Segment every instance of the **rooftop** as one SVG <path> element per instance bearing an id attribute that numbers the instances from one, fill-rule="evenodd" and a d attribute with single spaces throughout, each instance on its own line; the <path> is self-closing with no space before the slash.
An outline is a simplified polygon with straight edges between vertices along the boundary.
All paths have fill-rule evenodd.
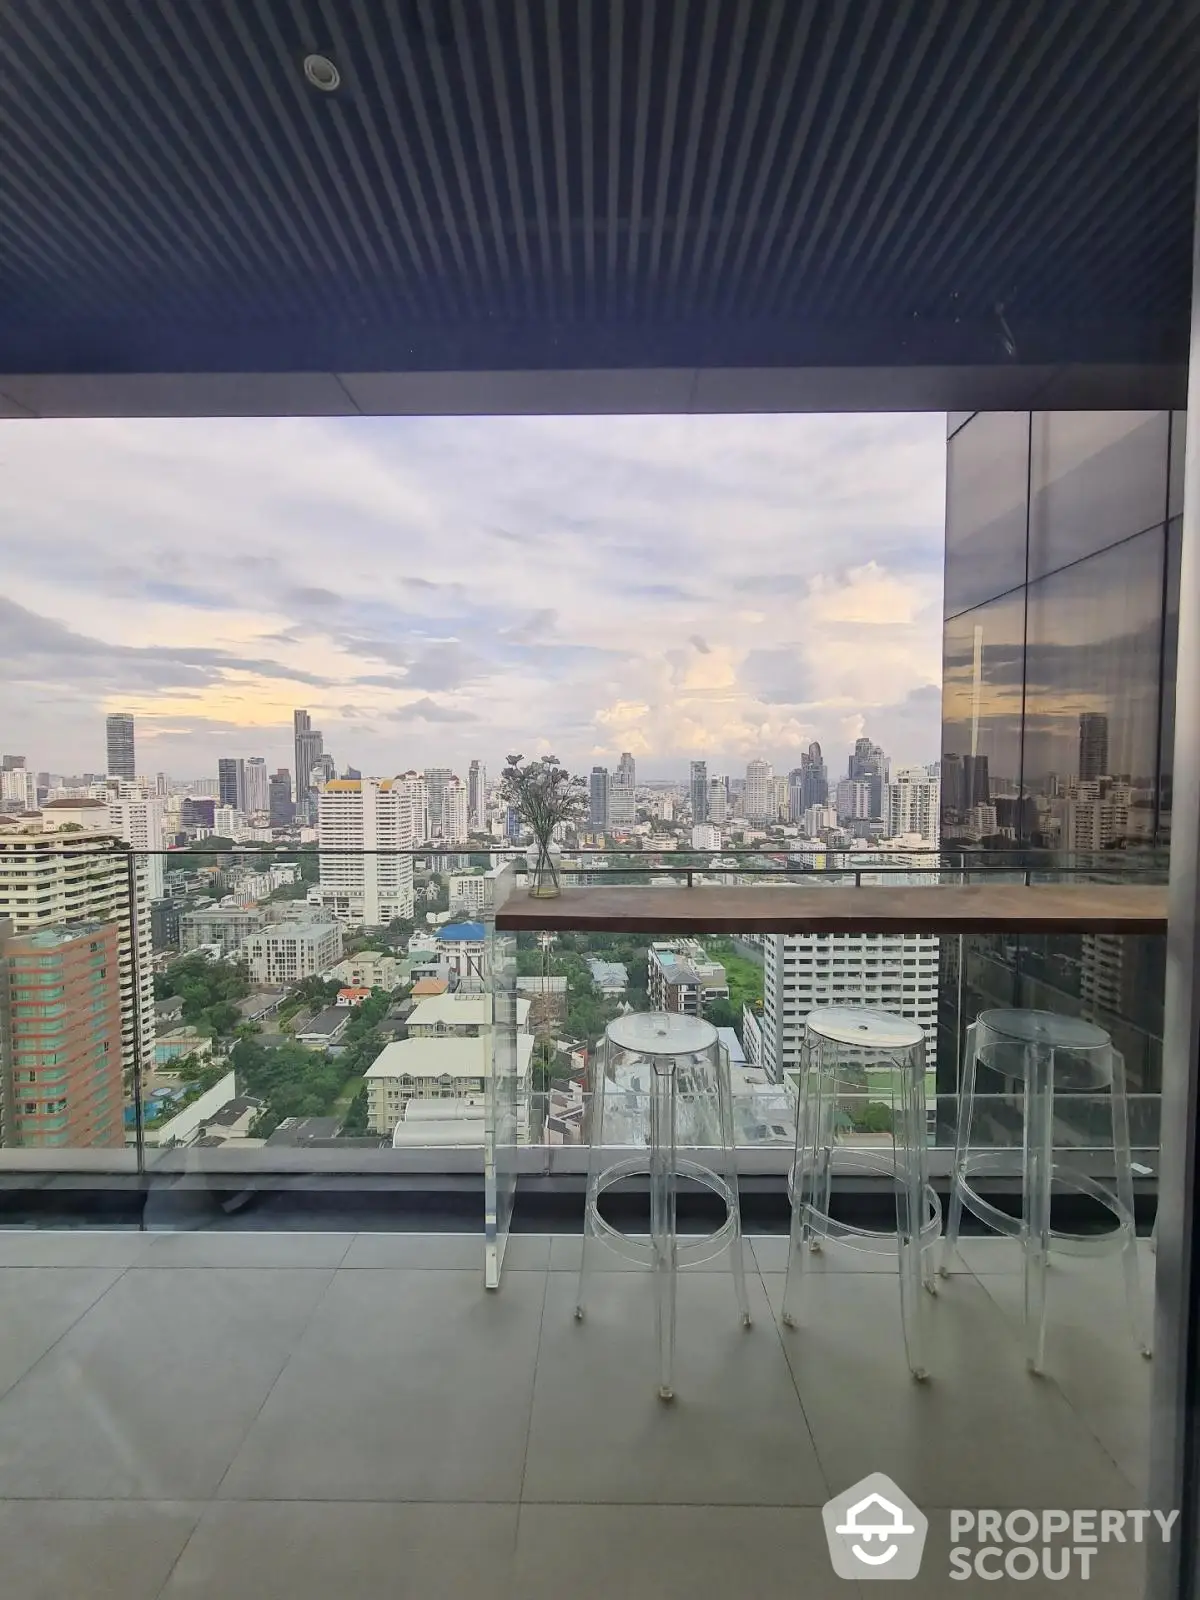
<path id="1" fill-rule="evenodd" d="M 407 1020 L 410 1027 L 445 1025 L 460 1027 L 484 1025 L 492 1021 L 491 996 L 484 993 L 448 993 L 421 999 L 411 1012 Z M 527 1019 L 530 1005 L 529 1000 L 519 999 L 517 1003 L 517 1026 L 522 1027 Z"/>
<path id="2" fill-rule="evenodd" d="M 388 1043 L 365 1074 L 366 1079 L 459 1077 L 484 1077 L 490 1069 L 491 1041 L 487 1036 L 452 1036 L 412 1038 Z M 534 1042 L 529 1034 L 517 1034 L 518 1070 L 522 1072 L 528 1067 Z"/>
<path id="3" fill-rule="evenodd" d="M 296 1037 L 321 1036 L 333 1036 L 348 1025 L 350 1008 L 333 1006 L 320 1011 L 301 1027 L 296 1030 Z"/>
<path id="4" fill-rule="evenodd" d="M 445 924 L 437 930 L 438 941 L 463 942 L 482 942 L 485 937 L 485 929 L 483 924 L 475 922 L 463 922 Z"/>

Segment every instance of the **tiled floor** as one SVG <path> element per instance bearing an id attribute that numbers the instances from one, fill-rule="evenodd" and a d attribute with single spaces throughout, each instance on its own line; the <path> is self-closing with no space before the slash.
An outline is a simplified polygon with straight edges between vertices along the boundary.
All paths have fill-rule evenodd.
<path id="1" fill-rule="evenodd" d="M 0 1566 L 3 1600 L 379 1600 L 379 1596 L 693 1600 L 843 1595 L 853 1588 L 831 1573 L 819 1507 L 872 1470 L 890 1473 L 930 1517 L 926 1560 L 909 1596 L 977 1593 L 983 1582 L 950 1580 L 948 1507 L 1132 1508 L 1143 1504 L 1151 1370 L 1127 1341 L 1116 1259 L 1055 1263 L 1048 1378 L 1030 1377 L 1021 1356 L 1019 1256 L 1009 1243 L 973 1240 L 930 1308 L 933 1380 L 914 1385 L 904 1366 L 897 1285 L 886 1261 L 831 1250 L 814 1259 L 802 1329 L 779 1325 L 785 1241 L 756 1239 L 748 1259 L 754 1327 L 744 1331 L 721 1263 L 688 1274 L 680 1285 L 677 1402 L 657 1401 L 648 1276 L 620 1269 L 595 1276 L 585 1323 L 573 1320 L 578 1240 L 514 1237 L 500 1293 L 482 1291 L 479 1237 L 403 1234 L 131 1234 L 0 1232 Z M 1140 1548 L 1103 1545 L 1089 1582 L 1024 1582 L 1021 1594 L 1133 1599 L 1139 1590 Z"/>

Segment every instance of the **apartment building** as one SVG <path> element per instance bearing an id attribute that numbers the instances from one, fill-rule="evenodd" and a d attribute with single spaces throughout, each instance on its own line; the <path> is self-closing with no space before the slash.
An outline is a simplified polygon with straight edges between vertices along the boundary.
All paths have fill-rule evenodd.
<path id="1" fill-rule="evenodd" d="M 234 904 L 203 907 L 180 915 L 180 950 L 186 953 L 202 946 L 219 946 L 222 954 L 228 956 L 235 954 L 246 941 L 263 927 L 266 915 L 256 907 L 246 907 Z"/>
<path id="2" fill-rule="evenodd" d="M 486 1033 L 478 1036 L 413 1037 L 388 1044 L 365 1074 L 369 1127 L 376 1133 L 389 1136 L 404 1117 L 409 1101 L 463 1103 L 478 1101 L 481 1105 L 491 1061 L 492 1040 Z M 526 1084 L 525 1093 L 518 1089 L 518 1099 L 528 1104 L 527 1086 L 533 1045 L 532 1035 L 518 1032 L 516 1069 L 519 1081 Z M 438 1116 L 448 1118 L 454 1114 L 451 1104 L 439 1108 Z"/>
<path id="3" fill-rule="evenodd" d="M 400 778 L 367 778 L 359 779 L 333 779 L 326 784 L 319 797 L 320 903 L 338 921 L 346 925 L 382 926 L 397 917 L 412 918 L 414 905 L 412 856 L 408 853 L 417 841 L 415 828 L 417 799 L 413 785 Z"/>
<path id="4" fill-rule="evenodd" d="M 701 1015 L 706 1001 L 729 997 L 724 967 L 711 959 L 697 940 L 679 940 L 653 944 L 648 953 L 648 989 L 651 1008 L 697 1016 Z"/>
<path id="5" fill-rule="evenodd" d="M 940 780 L 922 767 L 899 768 L 887 790 L 888 833 L 894 837 L 918 836 L 924 846 L 936 848 L 940 835 Z"/>
<path id="6" fill-rule="evenodd" d="M 92 797 L 49 801 L 38 813 L 0 822 L 0 920 L 10 920 L 14 935 L 83 922 L 113 923 L 117 930 L 117 980 L 120 994 L 122 1071 L 131 1074 L 136 1060 L 152 1059 L 154 1030 L 152 923 L 145 857 L 132 854 L 110 826 L 106 802 Z"/>
<path id="7" fill-rule="evenodd" d="M 776 934 L 764 936 L 764 995 L 761 1019 L 761 1057 L 758 1064 L 776 1082 L 799 1066 L 805 1016 L 816 1007 L 839 1005 L 877 1007 L 918 1021 L 925 1033 L 929 1071 L 936 1065 L 939 941 L 935 936 L 915 934 Z"/>
<path id="8" fill-rule="evenodd" d="M 409 1016 L 407 1024 L 409 1038 L 474 1037 L 492 1020 L 492 1000 L 489 994 L 477 992 L 454 992 L 420 999 Z M 515 1002 L 517 1028 L 522 1031 L 526 1029 L 530 1012 L 530 1000 L 519 997 Z"/>
<path id="9" fill-rule="evenodd" d="M 325 973 L 339 961 L 343 952 L 343 933 L 341 925 L 331 921 L 289 922 L 261 928 L 244 941 L 241 951 L 247 962 L 251 982 L 260 985 L 283 985 Z"/>
<path id="10" fill-rule="evenodd" d="M 344 984 L 372 989 L 379 988 L 392 992 L 406 980 L 406 965 L 397 958 L 374 951 L 364 951 L 343 959 L 329 971 L 328 976 Z"/>
<path id="11" fill-rule="evenodd" d="M 163 798 L 130 792 L 109 797 L 107 805 L 109 825 L 128 845 L 144 859 L 148 892 L 151 900 L 162 899 L 164 891 L 164 870 L 163 849 L 165 812 Z"/>
<path id="12" fill-rule="evenodd" d="M 114 922 L 84 921 L 6 937 L 0 928 L 0 1141 L 6 1147 L 47 1148 L 124 1147 L 124 1093 L 122 1063 L 122 1003 L 118 978 L 120 954 L 118 928 Z"/>

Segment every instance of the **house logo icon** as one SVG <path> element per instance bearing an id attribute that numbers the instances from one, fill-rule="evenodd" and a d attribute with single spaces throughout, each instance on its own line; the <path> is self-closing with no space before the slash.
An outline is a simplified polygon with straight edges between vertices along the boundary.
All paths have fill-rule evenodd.
<path id="1" fill-rule="evenodd" d="M 872 1579 L 905 1580 L 918 1576 L 928 1527 L 927 1518 L 893 1481 L 882 1473 L 873 1473 L 826 1503 L 822 1513 L 833 1569 L 838 1576 L 859 1581 Z"/>

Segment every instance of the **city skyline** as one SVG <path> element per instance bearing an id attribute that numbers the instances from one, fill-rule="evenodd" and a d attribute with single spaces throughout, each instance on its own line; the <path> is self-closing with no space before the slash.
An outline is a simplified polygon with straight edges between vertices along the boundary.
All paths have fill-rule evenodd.
<path id="1" fill-rule="evenodd" d="M 45 768 L 100 771 L 104 716 L 128 711 L 138 719 L 138 767 L 187 775 L 215 770 L 218 757 L 265 756 L 269 768 L 293 766 L 292 711 L 305 705 L 336 761 L 380 774 L 447 762 L 464 774 L 470 759 L 552 750 L 581 773 L 630 749 L 648 775 L 683 776 L 693 756 L 730 770 L 759 755 L 786 769 L 813 738 L 839 749 L 866 729 L 901 761 L 933 759 L 938 747 L 944 426 L 940 415 L 895 417 L 669 417 L 51 422 L 16 431 L 6 466 L 8 584 L 0 607 L 10 648 L 0 672 L 0 720 L 6 746 L 29 750 Z"/>

